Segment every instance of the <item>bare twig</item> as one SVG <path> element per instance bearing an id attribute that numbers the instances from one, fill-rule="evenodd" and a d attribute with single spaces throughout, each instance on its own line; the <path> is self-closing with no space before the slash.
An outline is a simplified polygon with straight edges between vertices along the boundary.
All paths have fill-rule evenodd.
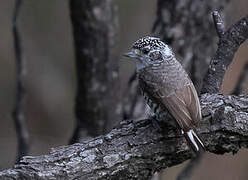
<path id="1" fill-rule="evenodd" d="M 237 95 L 241 94 L 242 90 L 242 87 L 247 75 L 248 71 L 248 61 L 244 66 L 242 71 L 237 82 L 235 87 L 232 93 L 233 95 Z"/>
<path id="2" fill-rule="evenodd" d="M 25 95 L 24 80 L 25 70 L 22 47 L 20 36 L 17 26 L 17 19 L 19 15 L 20 9 L 23 2 L 22 0 L 16 0 L 15 6 L 12 23 L 13 23 L 13 27 L 14 45 L 16 60 L 16 67 L 17 85 L 16 98 L 16 102 L 12 113 L 15 124 L 17 134 L 18 144 L 18 151 L 16 159 L 17 164 L 19 162 L 20 158 L 27 154 L 29 150 L 29 136 L 27 128 L 26 122 L 23 111 L 23 107 L 25 99 Z"/>
<path id="3" fill-rule="evenodd" d="M 225 32 L 225 25 L 218 11 L 213 11 L 212 15 L 213 17 L 214 23 L 216 30 L 217 33 L 220 39 L 224 34 Z"/>
<path id="4" fill-rule="evenodd" d="M 20 164 L 11 169 L 0 172 L 0 179 L 73 179 L 84 179 L 91 180 L 108 179 L 112 180 L 117 179 L 123 180 L 128 179 L 148 179 L 156 171 L 179 164 L 190 158 L 192 154 L 184 138 L 180 135 L 176 133 L 175 128 L 169 128 L 167 124 L 160 125 L 167 130 L 162 132 L 157 131 L 152 125 L 150 120 L 135 121 L 137 122 L 127 121 L 121 122 L 119 127 L 114 128 L 112 131 L 104 136 L 100 136 L 90 141 L 83 142 L 82 144 L 77 144 L 55 148 L 47 155 L 33 157 L 29 156 L 23 158 Z M 247 121 L 248 115 L 247 111 L 248 107 L 248 96 L 243 95 L 237 96 L 227 96 L 215 94 L 203 94 L 201 98 L 202 113 L 204 118 L 199 127 L 198 132 L 203 140 L 207 150 L 214 153 L 219 154 L 230 152 L 236 153 L 241 147 L 248 148 L 248 126 Z"/>
<path id="5" fill-rule="evenodd" d="M 219 40 L 218 47 L 218 48 L 215 55 L 212 59 L 207 73 L 204 78 L 203 83 L 202 93 L 218 93 L 221 87 L 224 75 L 234 56 L 239 47 L 248 37 L 248 16 L 246 16 L 233 25 L 226 31 L 221 35 Z M 219 30 L 222 25 L 219 24 L 217 29 L 217 31 L 219 35 Z M 220 16 L 215 11 L 216 16 Z M 217 23 L 220 23 L 219 19 Z"/>

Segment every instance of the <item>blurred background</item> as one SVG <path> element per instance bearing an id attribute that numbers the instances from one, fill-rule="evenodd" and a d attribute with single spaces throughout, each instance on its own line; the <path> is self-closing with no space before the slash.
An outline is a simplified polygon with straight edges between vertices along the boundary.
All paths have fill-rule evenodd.
<path id="1" fill-rule="evenodd" d="M 23 42 L 24 54 L 26 65 L 25 85 L 27 93 L 25 108 L 25 113 L 31 140 L 31 155 L 36 155 L 48 153 L 51 147 L 68 144 L 68 141 L 72 134 L 75 120 L 74 113 L 74 101 L 76 89 L 76 79 L 73 40 L 72 31 L 69 13 L 68 0 L 45 0 L 39 1 L 25 0 L 23 5 L 18 23 L 19 28 Z M 0 166 L 1 170 L 12 166 L 15 160 L 16 152 L 16 135 L 14 125 L 11 114 L 15 100 L 16 84 L 15 58 L 13 46 L 13 40 L 11 24 L 13 9 L 15 0 L 9 0 L 7 1 L 0 1 L 0 111 Z M 146 0 L 115 0 L 119 8 L 119 28 L 117 44 L 118 48 L 120 76 L 121 80 L 121 88 L 124 88 L 130 76 L 134 70 L 134 63 L 129 61 L 125 61 L 121 56 L 130 46 L 135 40 L 142 36 L 150 34 L 156 15 L 156 1 Z M 198 179 L 205 180 L 210 179 L 215 180 L 219 179 L 232 180 L 244 180 L 248 179 L 248 174 L 246 171 L 248 164 L 248 153 L 245 148 L 244 150 L 239 151 L 237 155 L 228 154 L 221 156 L 214 155 L 209 153 L 205 154 L 201 163 L 195 171 L 192 179 Z M 244 64 L 248 59 L 248 42 L 245 42 L 238 51 L 233 62 L 225 76 L 222 92 L 226 94 L 230 93 L 235 85 Z M 248 12 L 248 0 L 236 0 L 229 3 L 228 7 L 224 7 L 227 16 L 226 17 L 227 26 L 238 20 Z M 163 172 L 165 179 L 175 179 L 179 171 L 188 163 L 186 162 L 178 166 L 167 169 Z M 244 89 L 243 93 L 247 93 L 247 89 Z"/>

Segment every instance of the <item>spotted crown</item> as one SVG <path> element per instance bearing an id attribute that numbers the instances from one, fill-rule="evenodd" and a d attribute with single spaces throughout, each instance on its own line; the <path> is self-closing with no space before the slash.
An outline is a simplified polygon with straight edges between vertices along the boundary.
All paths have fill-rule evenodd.
<path id="1" fill-rule="evenodd" d="M 166 46 L 166 44 L 159 40 L 161 39 L 153 37 L 146 36 L 146 37 L 141 38 L 134 43 L 133 46 L 134 49 L 140 49 L 147 46 L 150 46 L 150 48 L 156 48 L 154 49 L 160 48 L 158 49 L 163 48 L 167 47 Z"/>

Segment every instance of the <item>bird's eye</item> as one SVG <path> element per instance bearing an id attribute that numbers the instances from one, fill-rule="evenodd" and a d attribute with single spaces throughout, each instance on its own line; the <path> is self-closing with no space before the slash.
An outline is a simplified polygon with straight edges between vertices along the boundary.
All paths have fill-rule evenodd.
<path id="1" fill-rule="evenodd" d="M 160 57 L 162 56 L 161 52 L 157 51 L 153 51 L 155 52 L 150 53 L 150 60 L 155 61 L 163 58 Z"/>
<path id="2" fill-rule="evenodd" d="M 142 50 L 143 54 L 148 54 L 150 50 L 151 49 L 145 48 Z"/>

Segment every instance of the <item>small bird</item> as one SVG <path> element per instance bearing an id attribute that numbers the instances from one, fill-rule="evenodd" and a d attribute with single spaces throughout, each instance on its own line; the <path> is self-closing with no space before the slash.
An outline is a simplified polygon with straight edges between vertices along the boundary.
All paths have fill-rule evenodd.
<path id="1" fill-rule="evenodd" d="M 155 115 L 168 111 L 174 117 L 187 141 L 191 148 L 196 152 L 204 149 L 204 145 L 194 130 L 194 129 L 202 118 L 201 113 L 201 109 L 198 96 L 195 88 L 190 78 L 176 58 L 170 47 L 158 38 L 148 36 L 141 38 L 134 43 L 131 50 L 123 56 L 125 56 L 136 59 L 136 69 L 138 76 L 141 91 L 147 103 Z"/>

